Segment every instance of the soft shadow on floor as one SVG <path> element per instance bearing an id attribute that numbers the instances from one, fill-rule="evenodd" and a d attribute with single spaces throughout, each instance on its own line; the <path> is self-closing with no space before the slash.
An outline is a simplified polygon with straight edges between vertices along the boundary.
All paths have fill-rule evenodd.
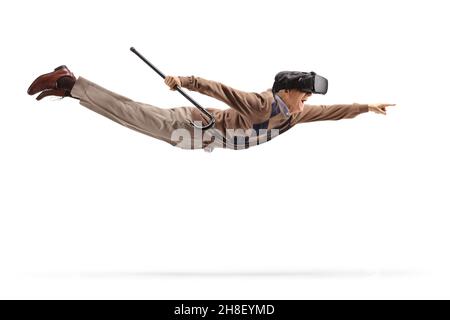
<path id="1" fill-rule="evenodd" d="M 389 269 L 383 270 L 343 269 L 312 269 L 310 270 L 272 271 L 145 271 L 101 272 L 62 273 L 52 274 L 57 277 L 61 276 L 89 278 L 179 278 L 345 278 L 392 277 L 417 276 L 421 273 L 413 270 L 393 270 Z M 51 274 L 46 275 L 51 276 Z"/>

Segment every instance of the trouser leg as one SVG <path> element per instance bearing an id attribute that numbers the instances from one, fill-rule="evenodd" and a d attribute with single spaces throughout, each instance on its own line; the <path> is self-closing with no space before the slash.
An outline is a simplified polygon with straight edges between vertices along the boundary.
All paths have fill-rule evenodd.
<path id="1" fill-rule="evenodd" d="M 143 103 L 137 102 L 106 89 L 84 78 L 79 77 L 76 82 L 71 92 L 72 96 L 80 100 L 80 104 L 124 126 L 179 147 L 189 149 L 191 148 L 191 141 L 184 141 L 181 144 L 172 140 L 172 134 L 178 129 L 190 131 L 189 119 L 192 121 L 192 108 L 188 107 L 182 107 L 166 109 Z M 174 136 L 180 136 L 178 133 Z"/>

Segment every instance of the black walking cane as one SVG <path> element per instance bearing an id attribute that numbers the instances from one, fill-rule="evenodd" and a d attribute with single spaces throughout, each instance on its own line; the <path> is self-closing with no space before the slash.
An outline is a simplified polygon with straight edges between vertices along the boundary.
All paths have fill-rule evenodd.
<path id="1" fill-rule="evenodd" d="M 180 93 L 193 104 L 204 114 L 210 119 L 209 123 L 205 126 L 198 126 L 194 123 L 190 121 L 193 126 L 198 129 L 205 130 L 209 129 L 215 125 L 215 119 L 213 115 L 212 115 L 205 109 L 201 106 L 183 90 L 177 84 L 176 89 L 179 93 Z M 151 63 L 144 57 L 133 47 L 129 49 L 134 53 L 149 66 L 164 79 L 166 78 L 164 74 L 159 70 Z"/>

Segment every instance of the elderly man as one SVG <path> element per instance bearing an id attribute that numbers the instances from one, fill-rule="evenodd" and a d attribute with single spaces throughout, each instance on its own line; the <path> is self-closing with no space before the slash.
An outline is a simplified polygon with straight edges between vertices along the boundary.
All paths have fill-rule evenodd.
<path id="1" fill-rule="evenodd" d="M 203 131 L 192 126 L 193 122 L 200 125 L 208 123 L 207 117 L 195 107 L 185 106 L 166 109 L 135 101 L 108 90 L 82 77 L 77 77 L 65 66 L 60 66 L 53 71 L 42 75 L 35 79 L 28 89 L 28 94 L 33 95 L 39 93 L 37 101 L 47 96 L 71 97 L 79 100 L 80 104 L 122 125 L 184 149 L 200 149 L 211 150 L 215 147 L 235 149 L 244 149 L 270 140 L 297 124 L 314 121 L 348 119 L 369 111 L 386 115 L 387 107 L 395 104 L 358 104 L 310 105 L 304 104 L 313 93 L 326 94 L 329 81 L 313 72 L 282 71 L 276 75 L 272 88 L 259 93 L 241 91 L 217 82 L 193 76 L 185 77 L 166 76 L 165 82 L 172 91 L 178 86 L 210 96 L 227 104 L 230 108 L 224 110 L 216 108 L 205 108 L 215 117 L 215 127 Z"/>

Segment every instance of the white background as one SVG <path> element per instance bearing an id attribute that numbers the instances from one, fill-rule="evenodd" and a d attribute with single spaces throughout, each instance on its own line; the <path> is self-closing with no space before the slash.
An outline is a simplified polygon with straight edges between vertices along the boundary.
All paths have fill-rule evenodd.
<path id="1" fill-rule="evenodd" d="M 208 299 L 450 298 L 449 217 L 448 96 L 449 50 L 446 46 L 450 25 L 445 1 L 128 1 L 24 1 L 2 2 L 0 10 L 1 43 L 0 208 L 0 298 L 67 298 Z M 25 93 L 33 78 L 65 63 L 72 71 L 124 96 L 163 107 L 191 105 L 180 95 L 167 89 L 161 78 L 128 50 L 133 45 L 164 72 L 173 75 L 196 75 L 248 91 L 263 91 L 271 86 L 275 73 L 282 70 L 316 71 L 330 79 L 329 94 L 310 98 L 310 104 L 397 102 L 386 115 L 364 114 L 350 120 L 319 122 L 299 125 L 269 143 L 244 151 L 216 150 L 212 153 L 182 150 L 121 126 L 89 110 L 70 99 L 36 101 Z M 220 102 L 193 92 L 192 96 L 206 107 L 227 107 Z"/>

